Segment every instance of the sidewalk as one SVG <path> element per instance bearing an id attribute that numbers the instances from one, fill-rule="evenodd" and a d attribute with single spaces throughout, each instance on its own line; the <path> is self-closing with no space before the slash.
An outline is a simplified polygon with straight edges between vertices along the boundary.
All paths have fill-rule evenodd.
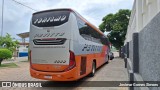
<path id="1" fill-rule="evenodd" d="M 114 57 L 119 57 L 119 52 L 112 52 L 114 53 Z"/>
<path id="2" fill-rule="evenodd" d="M 3 59 L 2 64 L 11 63 L 19 62 L 24 61 L 28 61 L 28 57 L 16 57 L 16 59 L 4 60 Z"/>

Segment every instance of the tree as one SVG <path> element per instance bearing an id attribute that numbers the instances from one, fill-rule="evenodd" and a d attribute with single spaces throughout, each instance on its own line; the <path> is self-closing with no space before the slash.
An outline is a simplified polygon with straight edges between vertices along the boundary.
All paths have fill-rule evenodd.
<path id="1" fill-rule="evenodd" d="M 12 52 L 10 50 L 2 48 L 0 48 L 0 64 L 1 66 L 1 62 L 5 59 L 12 58 Z"/>
<path id="2" fill-rule="evenodd" d="M 12 39 L 10 34 L 9 36 L 8 32 L 5 37 L 0 37 L 0 47 L 2 48 L 6 48 L 13 52 L 16 48 L 19 42 L 17 40 L 15 41 L 13 37 Z"/>
<path id="3" fill-rule="evenodd" d="M 125 36 L 126 34 L 129 21 L 129 16 L 130 18 L 131 11 L 127 9 L 120 9 L 117 13 L 113 14 L 112 13 L 107 15 L 102 19 L 102 23 L 99 25 L 99 29 L 103 32 L 105 31 L 109 31 L 109 34 L 107 35 L 109 39 L 112 44 L 116 49 L 120 49 L 121 45 L 122 47 L 125 39 Z"/>
<path id="4" fill-rule="evenodd" d="M 0 64 L 1 66 L 1 62 L 5 59 L 13 58 L 12 57 L 13 51 L 16 50 L 16 46 L 17 47 L 19 42 L 17 40 L 13 40 L 15 39 L 10 37 L 12 36 L 7 33 L 6 36 L 2 37 L 0 37 Z"/>

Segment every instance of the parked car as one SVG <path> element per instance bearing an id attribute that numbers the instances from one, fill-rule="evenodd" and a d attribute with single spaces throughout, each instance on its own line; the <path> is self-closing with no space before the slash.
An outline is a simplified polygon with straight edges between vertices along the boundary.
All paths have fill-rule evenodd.
<path id="1" fill-rule="evenodd" d="M 113 52 L 110 51 L 109 54 L 109 59 L 112 60 L 114 59 L 114 55 Z"/>

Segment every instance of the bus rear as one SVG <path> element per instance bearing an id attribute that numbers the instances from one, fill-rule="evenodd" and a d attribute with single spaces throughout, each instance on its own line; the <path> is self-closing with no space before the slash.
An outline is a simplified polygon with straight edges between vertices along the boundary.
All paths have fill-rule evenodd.
<path id="1" fill-rule="evenodd" d="M 51 10 L 34 13 L 32 17 L 30 28 L 30 73 L 32 77 L 42 79 L 49 80 L 64 81 L 68 81 L 77 79 L 75 66 L 76 66 L 74 53 L 73 52 L 71 49 L 71 44 L 70 44 L 73 34 L 71 30 L 72 23 L 73 19 L 73 15 L 70 10 L 60 9 L 62 10 Z"/>

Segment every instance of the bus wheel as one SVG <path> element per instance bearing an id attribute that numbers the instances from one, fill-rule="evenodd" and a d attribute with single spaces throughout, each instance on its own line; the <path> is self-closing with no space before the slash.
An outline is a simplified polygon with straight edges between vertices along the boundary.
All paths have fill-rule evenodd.
<path id="1" fill-rule="evenodd" d="M 110 57 L 108 55 L 106 63 L 107 65 L 109 63 Z"/>
<path id="2" fill-rule="evenodd" d="M 93 77 L 95 74 L 96 69 L 96 65 L 95 61 L 93 61 L 92 66 L 92 70 L 90 74 L 88 75 L 91 77 Z"/>

